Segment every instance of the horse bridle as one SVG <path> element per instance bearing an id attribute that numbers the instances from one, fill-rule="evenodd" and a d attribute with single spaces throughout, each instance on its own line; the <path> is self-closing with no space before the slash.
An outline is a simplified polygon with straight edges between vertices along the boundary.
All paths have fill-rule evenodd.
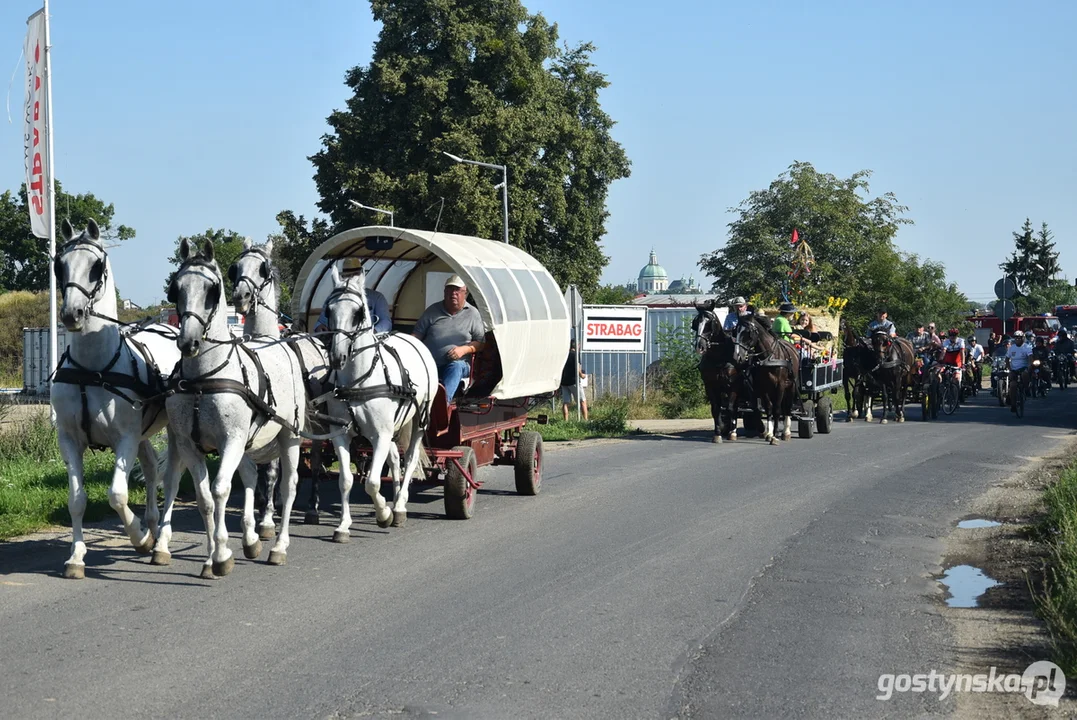
<path id="1" fill-rule="evenodd" d="M 327 298 L 324 304 L 326 310 L 330 333 L 342 334 L 349 338 L 348 352 L 347 357 L 351 358 L 356 354 L 376 345 L 366 346 L 356 349 L 354 346 L 356 339 L 362 334 L 375 328 L 367 306 L 365 294 L 346 286 L 342 286 L 333 290 Z M 329 316 L 329 307 L 343 300 L 348 300 L 357 304 L 364 314 L 359 321 L 356 328 L 349 330 L 333 328 Z"/>
<path id="2" fill-rule="evenodd" d="M 228 270 L 228 277 L 237 289 L 241 283 L 246 283 L 252 290 L 252 303 L 271 309 L 261 298 L 262 291 L 274 281 L 270 265 L 271 259 L 264 249 L 259 247 L 252 247 L 243 251 L 235 260 Z M 262 259 L 262 270 L 266 276 L 262 283 L 256 286 L 254 280 L 247 275 L 239 276 L 239 262 L 248 255 L 259 255 Z"/>
<path id="3" fill-rule="evenodd" d="M 210 271 L 211 275 L 210 279 L 213 283 L 211 290 L 216 289 L 216 299 L 207 317 L 205 317 L 189 309 L 180 314 L 178 320 L 180 324 L 188 317 L 192 317 L 202 325 L 203 329 L 201 339 L 205 340 L 212 322 L 220 306 L 222 287 L 222 281 L 219 274 L 219 270 L 215 262 L 201 258 L 190 258 L 182 264 L 170 284 L 167 299 L 172 302 L 177 302 L 176 294 L 177 290 L 176 281 L 182 273 L 193 268 L 204 268 Z M 206 276 L 199 274 L 202 278 Z"/>
<path id="4" fill-rule="evenodd" d="M 65 292 L 69 288 L 75 288 L 86 296 L 88 301 L 88 314 L 99 317 L 94 308 L 97 297 L 106 283 L 108 271 L 107 257 L 103 246 L 91 240 L 87 240 L 81 236 L 62 245 L 53 262 L 53 271 L 58 281 L 62 282 L 61 293 Z M 88 290 L 82 285 L 69 279 L 65 281 L 61 275 L 62 259 L 68 255 L 79 250 L 93 253 L 96 260 L 95 264 L 100 263 L 101 271 L 93 287 Z M 99 256 L 92 251 L 100 251 Z M 93 272 L 91 267 L 91 278 Z"/>

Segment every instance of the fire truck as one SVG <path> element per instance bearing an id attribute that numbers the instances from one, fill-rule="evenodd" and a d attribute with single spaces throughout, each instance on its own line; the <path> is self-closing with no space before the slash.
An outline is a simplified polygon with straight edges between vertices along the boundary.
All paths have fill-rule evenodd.
<path id="1" fill-rule="evenodd" d="M 1055 306 L 1054 313 L 1061 325 L 1071 331 L 1071 336 L 1074 328 L 1077 327 L 1077 305 L 1060 305 Z"/>
<path id="2" fill-rule="evenodd" d="M 1000 337 L 1004 334 L 1011 336 L 1017 330 L 1032 334 L 1038 337 L 1042 336 L 1049 340 L 1054 337 L 1062 326 L 1058 317 L 1048 314 L 1031 316 L 1014 316 L 1005 321 L 994 315 L 974 315 L 967 318 L 975 326 L 975 334 L 978 342 L 985 345 L 992 334 Z M 1075 314 L 1074 318 L 1077 323 L 1077 306 L 1074 306 Z"/>

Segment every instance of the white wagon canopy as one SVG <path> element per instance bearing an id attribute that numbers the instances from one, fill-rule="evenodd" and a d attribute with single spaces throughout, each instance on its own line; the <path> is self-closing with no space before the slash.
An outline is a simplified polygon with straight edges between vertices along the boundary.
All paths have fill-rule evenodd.
<path id="1" fill-rule="evenodd" d="M 454 234 L 380 226 L 368 226 L 341 232 L 315 249 L 304 264 L 296 281 L 296 292 L 292 300 L 293 318 L 297 325 L 312 329 L 332 288 L 330 267 L 335 263 L 343 276 L 365 268 L 368 288 L 382 292 L 390 306 L 394 330 L 409 333 L 426 307 L 442 300 L 445 280 L 455 273 L 467 282 L 470 302 L 479 310 L 488 333 L 492 335 L 501 364 L 501 377 L 490 395 L 501 400 L 552 392 L 558 388 L 568 351 L 571 324 L 562 291 L 544 266 L 523 250 L 504 243 Z"/>

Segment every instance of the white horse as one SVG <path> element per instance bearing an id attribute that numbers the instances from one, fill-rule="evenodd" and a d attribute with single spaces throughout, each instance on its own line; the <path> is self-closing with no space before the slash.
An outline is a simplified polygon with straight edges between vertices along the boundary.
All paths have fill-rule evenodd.
<path id="1" fill-rule="evenodd" d="M 348 542 L 350 535 L 351 518 L 349 500 L 353 480 L 350 459 L 350 438 L 358 434 L 369 440 L 373 448 L 365 488 L 375 507 L 375 518 L 379 527 L 402 526 L 406 523 L 409 486 L 417 464 L 426 460 L 422 442 L 438 387 L 437 369 L 432 355 L 423 343 L 412 336 L 393 332 L 382 336 L 375 335 L 365 294 L 365 275 L 362 271 L 344 281 L 334 264 L 332 270 L 333 290 L 325 303 L 330 328 L 333 332 L 330 348 L 330 364 L 336 372 L 337 395 L 329 403 L 331 414 L 339 418 L 349 417 L 352 423 L 351 432 L 333 439 L 340 466 L 339 483 L 342 502 L 342 519 L 333 536 L 334 542 Z M 396 493 L 394 508 L 390 509 L 380 493 L 381 471 L 388 459 Z M 398 434 L 407 441 L 402 478 L 396 438 Z"/>
<path id="2" fill-rule="evenodd" d="M 108 503 L 119 515 L 130 541 L 140 554 L 149 554 L 158 531 L 157 485 L 158 463 L 150 438 L 167 425 L 162 374 L 167 376 L 179 361 L 175 327 L 159 324 L 144 326 L 133 332 L 122 331 L 117 319 L 116 292 L 109 260 L 100 240 L 99 226 L 91 219 L 86 230 L 77 236 L 67 219 L 62 224 L 63 245 L 59 248 L 53 267 L 63 299 L 61 318 L 69 333 L 69 345 L 60 360 L 51 390 L 51 404 L 56 417 L 59 448 L 69 475 L 69 503 L 73 534 L 72 554 L 64 566 L 64 578 L 84 578 L 86 549 L 82 525 L 87 502 L 82 459 L 87 448 L 110 448 L 116 457 Z M 140 528 L 128 504 L 128 478 L 138 455 L 147 485 L 145 520 Z M 178 476 L 180 470 L 170 463 L 166 473 Z"/>
<path id="3" fill-rule="evenodd" d="M 168 299 L 176 304 L 180 317 L 178 345 L 182 357 L 171 382 L 174 393 L 167 398 L 170 450 L 178 451 L 194 476 L 199 508 L 206 525 L 208 556 L 202 570 L 202 577 L 228 575 L 235 566 L 225 523 L 227 501 L 237 469 L 244 483 L 243 545 L 246 558 L 258 558 L 262 546 L 255 528 L 253 497 L 257 474 L 255 463 L 266 463 L 280 457 L 282 481 L 282 527 L 269 555 L 269 564 L 284 565 L 290 540 L 289 522 L 297 479 L 301 437 L 297 431 L 306 425 L 306 404 L 303 374 L 295 354 L 282 343 L 254 341 L 239 343 L 230 336 L 224 315 L 219 311 L 223 301 L 223 281 L 211 241 L 206 242 L 201 252 L 185 239 L 181 245 L 182 264 L 169 286 Z M 220 454 L 219 472 L 211 487 L 204 455 L 214 449 Z M 176 487 L 166 487 L 166 512 L 170 512 Z"/>
<path id="4" fill-rule="evenodd" d="M 244 249 L 227 272 L 233 286 L 232 303 L 237 312 L 244 315 L 244 335 L 253 338 L 280 339 L 279 311 L 280 289 L 279 274 L 272 262 L 273 240 L 262 246 L 254 246 L 248 237 L 244 242 Z M 311 335 L 303 333 L 290 333 L 286 339 L 286 345 L 296 354 L 304 373 L 308 401 L 323 394 L 328 387 L 329 375 L 328 354 L 324 344 Z M 278 475 L 276 463 L 259 466 L 260 473 L 264 472 L 266 505 L 262 519 L 259 524 L 259 536 L 265 540 L 274 537 L 274 492 Z M 305 519 L 308 524 L 318 524 L 318 485 L 322 469 L 322 441 L 314 440 L 311 446 L 311 492 Z M 329 429 L 317 426 L 311 421 L 312 427 L 316 432 L 325 432 Z"/>

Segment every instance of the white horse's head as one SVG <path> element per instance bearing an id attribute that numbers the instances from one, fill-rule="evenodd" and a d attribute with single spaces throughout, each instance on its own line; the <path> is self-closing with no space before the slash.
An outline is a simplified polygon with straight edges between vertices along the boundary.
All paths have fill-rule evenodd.
<path id="1" fill-rule="evenodd" d="M 92 311 L 95 301 L 103 299 L 107 284 L 109 267 L 107 255 L 100 241 L 100 230 L 95 220 L 91 218 L 85 230 L 76 236 L 73 227 L 67 219 L 63 221 L 61 230 L 64 243 L 57 251 L 53 264 L 53 268 L 63 301 L 61 320 L 69 331 L 80 331 L 84 321 Z"/>
<path id="2" fill-rule="evenodd" d="M 200 352 L 217 316 L 222 296 L 223 282 L 219 268 L 214 258 L 214 248 L 211 241 L 206 240 L 201 251 L 185 237 L 180 246 L 181 265 L 169 285 L 167 299 L 176 305 L 180 327 L 177 343 L 183 357 L 195 357 Z"/>
<path id="3" fill-rule="evenodd" d="M 332 369 L 341 370 L 349 360 L 354 338 L 365 331 L 373 332 L 365 289 L 365 274 L 362 270 L 346 279 L 342 277 L 334 263 L 332 270 L 332 279 L 334 288 L 326 302 L 328 326 L 333 333 L 330 344 L 330 362 Z"/>
<path id="4" fill-rule="evenodd" d="M 237 312 L 245 315 L 254 311 L 257 303 L 276 310 L 278 306 L 279 283 L 276 271 L 272 264 L 273 241 L 271 239 L 262 247 L 254 246 L 249 238 L 245 238 L 243 251 L 228 270 L 228 277 L 233 287 L 232 302 Z"/>

